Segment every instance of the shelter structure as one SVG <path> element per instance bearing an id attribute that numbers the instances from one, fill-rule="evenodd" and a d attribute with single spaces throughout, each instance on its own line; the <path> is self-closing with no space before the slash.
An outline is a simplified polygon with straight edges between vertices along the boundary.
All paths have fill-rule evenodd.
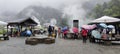
<path id="1" fill-rule="evenodd" d="M 119 30 L 120 30 L 119 27 L 120 19 L 118 18 L 107 16 L 102 16 L 102 17 L 94 20 L 89 23 L 90 24 L 95 24 L 104 23 L 108 25 L 114 25 L 116 30 L 116 34 L 118 31 Z M 120 32 L 120 31 L 119 31 L 119 32 Z"/>
<path id="2" fill-rule="evenodd" d="M 8 33 L 9 26 L 13 27 L 17 27 L 18 28 L 18 32 L 21 32 L 23 27 L 31 27 L 31 29 L 33 29 L 35 25 L 36 26 L 41 23 L 39 21 L 36 17 L 29 17 L 27 18 L 23 18 L 15 20 L 9 21 L 8 20 L 7 31 Z M 11 34 L 13 34 L 13 28 L 11 28 Z M 18 35 L 20 35 L 19 33 Z"/>

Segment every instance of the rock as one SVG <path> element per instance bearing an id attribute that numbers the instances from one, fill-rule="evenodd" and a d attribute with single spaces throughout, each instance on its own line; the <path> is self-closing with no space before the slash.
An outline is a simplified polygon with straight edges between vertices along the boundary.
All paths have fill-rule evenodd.
<path id="1" fill-rule="evenodd" d="M 44 43 L 46 44 L 50 44 L 55 43 L 55 39 L 53 38 L 47 38 L 49 39 L 45 39 Z"/>
<path id="2" fill-rule="evenodd" d="M 34 39 L 30 38 L 28 38 L 25 40 L 25 44 L 34 45 L 38 44 L 38 41 Z"/>
<path id="3" fill-rule="evenodd" d="M 46 38 L 40 37 L 30 37 L 26 39 L 25 42 L 26 44 L 35 45 L 39 43 L 41 43 L 50 44 L 55 43 L 55 38 L 49 37 L 44 37 Z"/>
<path id="4" fill-rule="evenodd" d="M 36 42 L 38 43 L 44 43 L 45 38 L 32 38 L 38 41 Z"/>

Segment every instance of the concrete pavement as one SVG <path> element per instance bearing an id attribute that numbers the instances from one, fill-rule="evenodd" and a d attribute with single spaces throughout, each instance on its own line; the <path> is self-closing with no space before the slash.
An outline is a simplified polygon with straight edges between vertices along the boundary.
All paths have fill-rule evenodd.
<path id="1" fill-rule="evenodd" d="M 85 44 L 82 43 L 82 40 L 67 40 L 58 38 L 56 39 L 56 43 L 52 44 L 44 44 L 32 45 L 34 46 L 30 45 L 25 45 L 25 39 L 27 38 L 23 37 L 11 37 L 13 38 L 9 38 L 11 39 L 7 41 L 0 41 L 0 54 L 119 54 L 120 52 L 120 45 L 112 46 L 106 46 L 97 44 L 93 44 L 88 42 Z"/>

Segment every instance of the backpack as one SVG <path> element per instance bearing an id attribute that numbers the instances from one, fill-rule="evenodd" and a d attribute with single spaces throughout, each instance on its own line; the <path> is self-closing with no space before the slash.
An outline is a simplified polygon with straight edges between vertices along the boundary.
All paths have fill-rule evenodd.
<path id="1" fill-rule="evenodd" d="M 81 33 L 82 31 L 82 36 L 87 36 L 87 30 L 82 30 Z"/>

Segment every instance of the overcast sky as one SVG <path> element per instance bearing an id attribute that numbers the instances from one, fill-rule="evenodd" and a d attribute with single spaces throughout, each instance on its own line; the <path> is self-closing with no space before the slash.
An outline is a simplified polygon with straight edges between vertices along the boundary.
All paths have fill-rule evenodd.
<path id="1" fill-rule="evenodd" d="M 76 9 L 76 8 L 81 10 L 80 12 L 82 11 L 82 12 L 84 12 L 84 10 L 82 10 L 81 4 L 88 1 L 91 1 L 95 3 L 98 2 L 99 3 L 100 1 L 106 1 L 106 0 L 0 0 L 0 13 L 2 13 L 2 12 L 8 12 L 9 11 L 9 12 L 14 12 L 17 13 L 26 7 L 31 5 L 42 5 L 42 6 L 50 6 L 55 8 L 58 8 L 59 9 L 60 7 L 63 7 L 66 6 L 64 9 L 67 10 L 71 8 L 73 10 L 73 12 L 71 11 L 73 13 L 75 8 Z M 77 8 L 78 6 L 79 8 Z M 78 12 L 78 11 L 75 11 Z M 80 9 L 81 8 L 81 9 Z M 68 12 L 69 12 L 69 11 Z"/>
<path id="2" fill-rule="evenodd" d="M 79 2 L 84 2 L 81 0 L 82 1 L 78 0 L 0 0 L 0 11 L 4 12 L 5 11 L 17 11 L 18 12 L 24 8 L 30 5 L 39 5 L 40 4 L 44 6 L 49 6 L 56 7 L 67 4 L 68 5 L 75 4 Z"/>

